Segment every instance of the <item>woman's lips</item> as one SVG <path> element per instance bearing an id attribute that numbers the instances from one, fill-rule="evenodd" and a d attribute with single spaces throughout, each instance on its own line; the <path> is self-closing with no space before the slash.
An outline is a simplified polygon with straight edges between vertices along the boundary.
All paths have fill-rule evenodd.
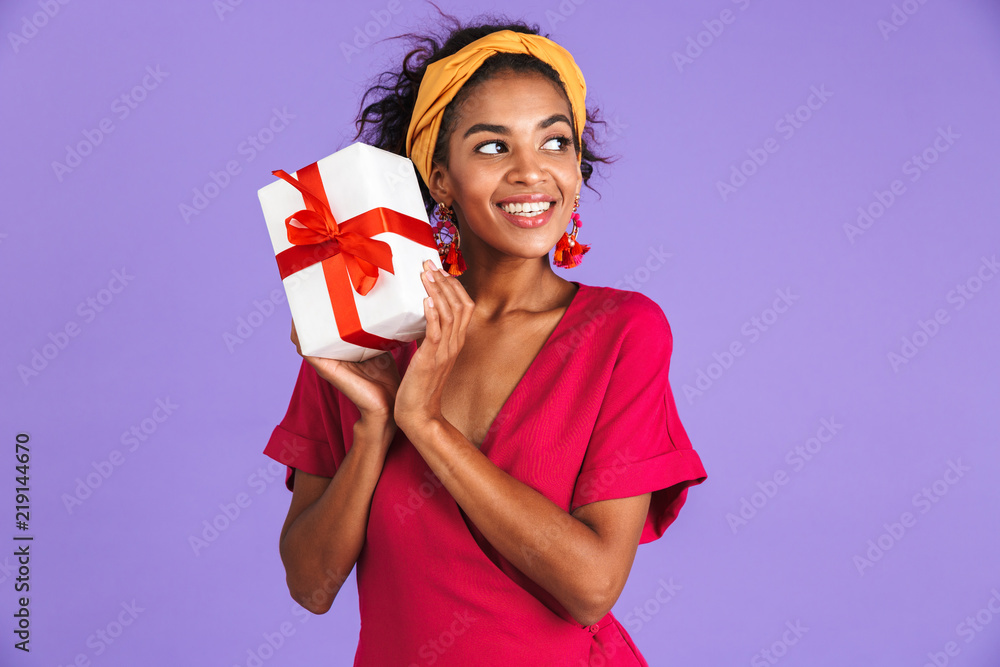
<path id="1" fill-rule="evenodd" d="M 509 213 L 498 205 L 496 207 L 507 220 L 516 226 L 523 228 L 537 228 L 547 223 L 553 212 L 555 204 L 554 201 L 546 211 L 530 217 Z"/>

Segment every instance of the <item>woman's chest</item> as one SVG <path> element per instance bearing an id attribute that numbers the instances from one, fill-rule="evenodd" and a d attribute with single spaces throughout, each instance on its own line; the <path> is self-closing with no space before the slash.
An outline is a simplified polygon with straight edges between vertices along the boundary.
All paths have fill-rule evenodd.
<path id="1" fill-rule="evenodd" d="M 490 434 L 502 425 L 502 419 L 498 419 L 504 407 L 526 376 L 541 352 L 550 333 L 549 321 L 518 329 L 510 327 L 503 331 L 470 332 L 449 376 L 441 395 L 441 415 L 479 449 Z"/>

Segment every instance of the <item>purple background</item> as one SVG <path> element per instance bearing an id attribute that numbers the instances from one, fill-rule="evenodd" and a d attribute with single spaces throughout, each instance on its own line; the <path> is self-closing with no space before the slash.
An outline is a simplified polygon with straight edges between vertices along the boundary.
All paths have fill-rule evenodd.
<path id="1" fill-rule="evenodd" d="M 513 1 L 503 11 L 535 22 L 573 53 L 588 80 L 588 100 L 610 119 L 606 150 L 622 156 L 581 200 L 582 241 L 594 245 L 582 267 L 560 274 L 583 283 L 639 289 L 662 305 L 676 337 L 670 377 L 682 420 L 710 475 L 662 539 L 640 548 L 627 586 L 614 610 L 652 665 L 764 665 L 770 649 L 783 665 L 914 665 L 1000 665 L 1000 600 L 997 423 L 1000 282 L 987 262 L 999 252 L 1000 7 L 988 0 L 897 1 L 898 30 L 884 31 L 895 10 L 890 0 L 641 2 Z M 0 5 L 4 212 L 0 228 L 3 299 L 1 484 L 5 527 L 0 536 L 0 664 L 69 665 L 81 653 L 94 665 L 254 665 L 294 665 L 351 664 L 359 625 L 353 576 L 327 616 L 305 616 L 287 594 L 276 542 L 291 497 L 260 451 L 287 406 L 300 360 L 290 342 L 288 305 L 257 306 L 281 287 L 256 193 L 279 167 L 291 171 L 349 144 L 360 95 L 372 77 L 396 61 L 401 42 L 372 43 L 347 56 L 341 48 L 367 27 L 379 39 L 426 26 L 434 10 L 417 0 L 326 3 L 245 1 L 220 14 L 220 2 L 13 1 Z M 31 653 L 14 651 L 14 437 L 21 431 L 31 436 Z M 180 212 L 230 160 L 240 168 L 196 216 Z M 240 496 L 250 503 L 198 552 L 189 542 Z M 67 508 L 66 498 L 118 450 L 120 463 L 87 498 Z M 293 115 L 252 160 L 242 144 L 268 126 L 276 108 Z M 787 458 L 816 435 L 824 418 L 842 426 L 807 462 Z M 726 197 L 718 189 L 751 151 L 768 159 Z M 851 237 L 859 206 L 877 208 L 896 180 L 898 193 L 877 220 Z M 140 612 L 110 645 L 100 640 L 132 602 Z M 69 171 L 59 169 L 70 147 L 100 142 Z M 445 0 L 440 5 L 465 19 L 492 7 Z M 249 316 L 258 325 L 239 345 L 225 342 Z M 145 422 L 147 432 L 133 451 L 121 435 Z M 671 255 L 658 271 L 644 268 L 654 248 Z M 780 289 L 794 298 L 783 314 L 770 311 Z M 34 355 L 48 351 L 44 369 L 22 378 Z M 288 624 L 280 648 L 268 652 L 265 638 Z M 158 400 L 176 406 L 161 424 L 153 420 Z M 792 133 L 781 119 L 798 109 L 802 119 Z M 911 159 L 925 151 L 932 163 L 915 173 Z M 905 338 L 920 346 L 901 364 Z M 680 586 L 666 603 L 663 582 Z M 678 67 L 675 51 L 696 55 Z"/>

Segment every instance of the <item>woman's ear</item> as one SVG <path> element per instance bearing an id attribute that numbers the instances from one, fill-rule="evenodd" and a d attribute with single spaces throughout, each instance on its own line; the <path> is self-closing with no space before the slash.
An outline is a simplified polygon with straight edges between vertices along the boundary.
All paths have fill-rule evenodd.
<path id="1" fill-rule="evenodd" d="M 450 192 L 447 173 L 436 161 L 432 166 L 429 176 L 428 189 L 433 199 L 437 202 L 447 202 L 450 197 Z"/>

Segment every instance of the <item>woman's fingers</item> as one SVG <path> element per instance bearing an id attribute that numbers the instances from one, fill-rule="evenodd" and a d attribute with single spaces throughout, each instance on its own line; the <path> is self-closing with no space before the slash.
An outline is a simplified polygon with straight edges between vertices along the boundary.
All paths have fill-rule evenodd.
<path id="1" fill-rule="evenodd" d="M 428 261 L 423 265 L 430 270 L 422 273 L 425 288 L 433 301 L 434 318 L 436 322 L 434 342 L 441 345 L 443 356 L 454 356 L 461 347 L 464 339 L 464 330 L 471 316 L 466 313 L 465 301 L 471 303 L 460 283 L 453 277 L 437 269 Z"/>
<path id="2" fill-rule="evenodd" d="M 430 260 L 424 262 L 424 270 L 421 274 L 421 279 L 428 296 L 424 300 L 424 312 L 427 323 L 424 340 L 434 345 L 438 345 L 441 340 L 441 324 L 438 311 L 439 303 L 442 300 L 436 287 L 437 284 L 432 273 L 433 269 L 431 265 L 431 271 L 427 270 Z"/>
<path id="3" fill-rule="evenodd" d="M 448 314 L 451 319 L 449 323 L 450 337 L 450 344 L 455 351 L 460 350 L 464 343 L 466 328 L 471 320 L 474 303 L 468 295 L 459 280 L 442 272 L 445 277 L 443 281 L 439 281 L 441 297 L 445 299 L 448 305 Z"/>
<path id="4" fill-rule="evenodd" d="M 455 297 L 455 311 L 458 316 L 455 327 L 458 347 L 461 348 L 464 344 L 466 331 L 472 319 L 475 304 L 464 288 L 464 286 L 457 279 L 451 282 Z"/>
<path id="5" fill-rule="evenodd" d="M 441 332 L 440 323 L 435 305 L 433 301 L 433 296 L 428 296 L 424 301 L 424 313 L 427 324 L 424 337 L 424 341 L 433 345 L 437 345 L 440 341 L 441 337 Z"/>
<path id="6" fill-rule="evenodd" d="M 440 344 L 442 348 L 442 362 L 448 357 L 456 354 L 458 350 L 454 347 L 455 335 L 455 322 L 456 318 L 450 284 L 455 280 L 442 272 L 435 271 L 435 276 L 437 291 L 434 297 L 434 302 L 438 317 L 441 323 L 441 337 Z"/>

